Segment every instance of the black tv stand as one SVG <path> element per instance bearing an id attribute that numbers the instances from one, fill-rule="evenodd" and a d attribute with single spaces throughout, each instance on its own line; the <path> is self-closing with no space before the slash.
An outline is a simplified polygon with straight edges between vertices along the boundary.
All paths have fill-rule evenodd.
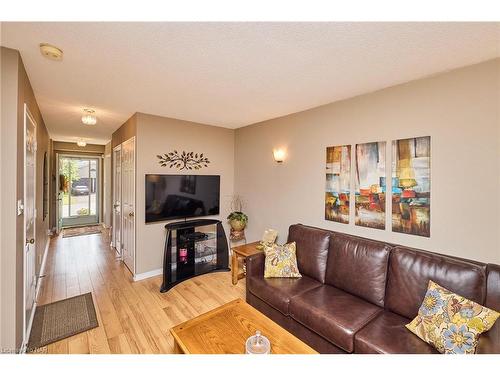
<path id="1" fill-rule="evenodd" d="M 227 240 L 221 220 L 209 219 L 200 219 L 198 220 L 187 220 L 166 224 L 165 227 L 167 231 L 164 250 L 163 275 L 163 282 L 160 290 L 162 293 L 167 291 L 177 284 L 192 277 L 211 272 L 222 271 L 229 271 L 228 262 L 229 253 Z"/>

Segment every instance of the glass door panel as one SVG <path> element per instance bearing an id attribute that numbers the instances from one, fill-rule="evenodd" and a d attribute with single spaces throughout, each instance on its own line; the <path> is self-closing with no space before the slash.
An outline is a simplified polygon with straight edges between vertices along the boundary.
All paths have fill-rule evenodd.
<path id="1" fill-rule="evenodd" d="M 98 159 L 94 158 L 67 156 L 61 156 L 59 162 L 60 168 L 59 172 L 60 184 L 60 192 L 62 195 L 62 227 L 92 224 L 98 223 L 98 186 L 99 166 Z"/>

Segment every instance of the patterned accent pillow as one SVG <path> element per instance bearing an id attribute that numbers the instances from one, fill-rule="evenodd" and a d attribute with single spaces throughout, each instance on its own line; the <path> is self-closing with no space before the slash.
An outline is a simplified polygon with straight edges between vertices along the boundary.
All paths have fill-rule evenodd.
<path id="1" fill-rule="evenodd" d="M 420 338 L 435 347 L 439 352 L 449 354 L 474 354 L 480 334 L 490 329 L 500 315 L 498 312 L 480 305 L 448 290 L 429 280 L 428 289 L 416 318 L 405 326 Z"/>
<path id="2" fill-rule="evenodd" d="M 302 277 L 298 270 L 296 254 L 296 242 L 292 242 L 284 245 L 273 244 L 264 246 L 265 260 L 264 278 L 298 278 Z"/>

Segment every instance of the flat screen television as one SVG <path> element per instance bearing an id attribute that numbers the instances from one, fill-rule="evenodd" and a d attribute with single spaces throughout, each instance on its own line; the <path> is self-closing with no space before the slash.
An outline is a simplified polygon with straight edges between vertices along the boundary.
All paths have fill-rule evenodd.
<path id="1" fill-rule="evenodd" d="M 145 178 L 145 203 L 146 223 L 169 220 L 173 219 L 197 217 L 213 215 L 218 215 L 220 211 L 220 176 L 216 175 L 173 175 L 147 174 Z"/>

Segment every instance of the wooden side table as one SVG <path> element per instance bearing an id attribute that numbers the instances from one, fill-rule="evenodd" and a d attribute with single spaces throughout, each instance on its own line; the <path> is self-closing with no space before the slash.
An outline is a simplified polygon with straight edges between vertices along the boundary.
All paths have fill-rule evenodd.
<path id="1" fill-rule="evenodd" d="M 232 248 L 231 270 L 232 274 L 232 284 L 236 285 L 239 279 L 245 278 L 245 271 L 240 272 L 239 266 L 239 262 L 240 258 L 244 263 L 247 256 L 259 253 L 264 251 L 256 248 L 260 241 L 256 241 L 251 243 L 238 246 Z"/>

